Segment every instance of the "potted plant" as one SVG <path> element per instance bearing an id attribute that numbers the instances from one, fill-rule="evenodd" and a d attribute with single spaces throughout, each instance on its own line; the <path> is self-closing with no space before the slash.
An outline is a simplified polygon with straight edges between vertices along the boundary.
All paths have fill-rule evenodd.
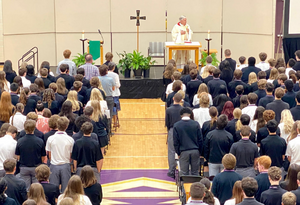
<path id="1" fill-rule="evenodd" d="M 142 76 L 142 68 L 145 64 L 144 60 L 144 56 L 140 53 L 142 52 L 133 51 L 133 52 L 134 53 L 130 54 L 131 58 L 131 66 L 134 72 L 134 74 L 136 78 L 141 78 Z"/>
<path id="2" fill-rule="evenodd" d="M 144 79 L 145 78 L 149 78 L 150 72 L 150 65 L 152 65 L 156 62 L 155 60 L 151 61 L 151 57 L 149 55 L 148 57 L 144 57 L 142 67 L 141 65 L 143 72 Z"/>
<path id="3" fill-rule="evenodd" d="M 75 55 L 72 61 L 76 64 L 77 69 L 79 66 L 80 68 L 80 66 L 85 64 L 85 56 L 87 53 L 82 54 L 78 53 L 76 57 Z"/>
<path id="4" fill-rule="evenodd" d="M 207 52 L 202 51 L 202 57 L 199 61 L 202 66 L 205 66 L 206 64 L 206 59 L 208 55 Z M 213 64 L 216 68 L 220 62 L 218 60 L 216 56 L 216 53 L 212 53 L 211 55 L 212 59 L 212 66 Z"/>
<path id="5" fill-rule="evenodd" d="M 122 69 L 120 71 L 124 76 L 126 78 L 130 78 L 131 67 L 131 63 L 132 59 L 131 58 L 131 54 L 124 51 L 123 53 L 117 53 L 117 54 L 119 57 L 120 58 L 119 62 L 120 63 L 116 66 Z"/>

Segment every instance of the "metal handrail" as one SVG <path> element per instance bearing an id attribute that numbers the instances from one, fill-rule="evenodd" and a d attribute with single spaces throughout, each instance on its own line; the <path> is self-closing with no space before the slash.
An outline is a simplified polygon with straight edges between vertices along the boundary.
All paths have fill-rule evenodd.
<path id="1" fill-rule="evenodd" d="M 38 73 L 38 67 L 37 69 L 38 63 L 38 48 L 36 47 L 34 47 L 32 48 L 24 54 L 23 55 L 18 61 L 18 68 L 20 68 L 21 64 L 24 62 L 29 62 L 32 58 L 33 60 L 33 65 L 36 69 Z"/>

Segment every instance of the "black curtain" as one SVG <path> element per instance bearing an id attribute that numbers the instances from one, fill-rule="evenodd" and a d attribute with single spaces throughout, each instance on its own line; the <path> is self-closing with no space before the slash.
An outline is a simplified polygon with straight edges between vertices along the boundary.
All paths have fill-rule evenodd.
<path id="1" fill-rule="evenodd" d="M 294 58 L 295 60 L 295 54 L 294 56 L 295 51 L 300 50 L 300 38 L 284 38 L 283 41 L 283 45 L 285 61 L 287 63 L 290 58 Z"/>

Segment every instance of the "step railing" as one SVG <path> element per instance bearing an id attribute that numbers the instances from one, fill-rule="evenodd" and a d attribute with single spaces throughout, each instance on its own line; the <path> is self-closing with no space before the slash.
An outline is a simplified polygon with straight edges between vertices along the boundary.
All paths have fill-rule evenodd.
<path id="1" fill-rule="evenodd" d="M 21 64 L 24 62 L 28 62 L 32 60 L 32 63 L 29 64 L 31 64 L 36 68 L 36 72 L 38 72 L 38 48 L 36 47 L 34 47 L 32 48 L 23 55 L 18 61 L 18 68 L 20 68 Z"/>

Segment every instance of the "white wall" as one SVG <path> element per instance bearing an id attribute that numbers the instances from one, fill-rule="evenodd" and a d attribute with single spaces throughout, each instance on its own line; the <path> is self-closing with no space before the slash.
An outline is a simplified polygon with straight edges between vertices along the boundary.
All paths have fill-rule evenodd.
<path id="1" fill-rule="evenodd" d="M 147 17 L 146 21 L 141 20 L 140 33 L 140 51 L 146 55 L 149 41 L 171 41 L 171 29 L 178 21 L 179 15 L 187 15 L 188 23 L 194 32 L 193 41 L 200 41 L 205 49 L 206 45 L 207 30 L 211 30 L 211 48 L 221 51 L 221 19 L 223 11 L 223 50 L 229 47 L 232 51 L 232 57 L 236 59 L 241 55 L 258 57 L 258 52 L 265 51 L 269 56 L 273 56 L 274 10 L 274 0 L 224 0 L 224 6 L 220 0 L 175 0 L 154 0 L 150 1 L 130 0 L 31 0 L 22 1 L 18 0 L 2 0 L 3 14 L 3 44 L 0 36 L 0 61 L 1 59 L 1 45 L 4 45 L 4 59 L 11 59 L 16 69 L 17 61 L 26 51 L 35 46 L 39 47 L 39 63 L 47 59 L 51 65 L 55 65 L 63 58 L 62 53 L 64 49 L 70 49 L 73 55 L 83 52 L 80 40 L 82 30 L 85 30 L 85 37 L 92 40 L 101 40 L 96 29 L 101 29 L 105 40 L 104 53 L 112 50 L 115 56 L 114 61 L 118 60 L 116 53 L 124 51 L 131 52 L 136 48 L 136 30 L 135 21 L 128 18 L 132 15 L 136 15 L 136 9 L 141 10 L 141 15 Z M 165 10 L 168 10 L 167 38 L 165 28 Z M 161 59 L 157 59 L 159 65 L 163 63 Z"/>

